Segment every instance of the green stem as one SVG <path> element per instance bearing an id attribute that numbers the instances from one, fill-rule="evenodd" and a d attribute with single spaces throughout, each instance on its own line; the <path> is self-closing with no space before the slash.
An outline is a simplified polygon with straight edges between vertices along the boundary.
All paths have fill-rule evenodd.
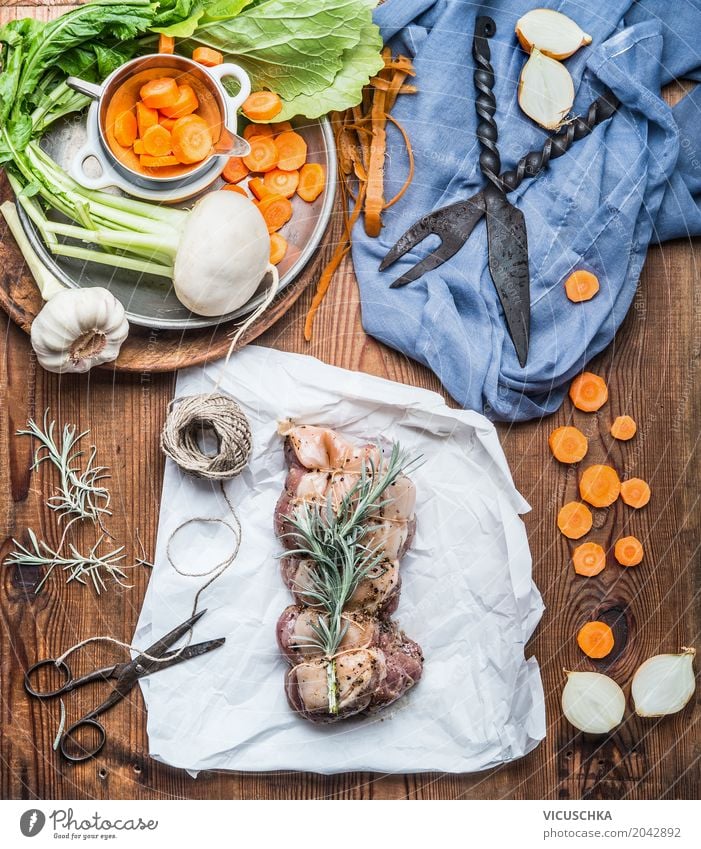
<path id="1" fill-rule="evenodd" d="M 120 255 L 109 254 L 99 251 L 59 243 L 48 246 L 53 254 L 114 267 L 172 279 L 173 273 L 173 267 L 127 257 Z"/>

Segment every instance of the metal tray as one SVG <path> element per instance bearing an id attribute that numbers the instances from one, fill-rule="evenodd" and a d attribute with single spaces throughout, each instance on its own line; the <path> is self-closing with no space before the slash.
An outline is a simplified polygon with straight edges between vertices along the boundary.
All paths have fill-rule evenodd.
<path id="1" fill-rule="evenodd" d="M 264 300 L 268 279 L 263 281 L 258 291 L 246 305 L 226 316 L 204 317 L 194 315 L 177 300 L 171 280 L 62 257 L 54 257 L 45 246 L 33 224 L 19 206 L 21 223 L 41 259 L 65 285 L 73 288 L 99 286 L 109 289 L 124 305 L 130 323 L 147 328 L 174 330 L 185 330 L 217 326 L 250 313 Z M 305 138 L 308 148 L 308 161 L 322 164 L 327 175 L 326 188 L 317 200 L 310 204 L 295 196 L 292 200 L 294 213 L 291 219 L 280 232 L 288 242 L 288 252 L 279 266 L 281 291 L 300 274 L 318 246 L 330 219 L 335 194 L 336 150 L 331 126 L 327 119 L 316 120 L 302 119 L 293 123 L 294 129 Z M 84 115 L 61 122 L 43 138 L 42 145 L 57 163 L 67 169 L 77 151 L 85 144 L 87 133 Z M 218 190 L 224 183 L 219 178 L 207 191 Z M 188 207 L 194 203 L 195 197 L 181 206 Z M 93 163 L 86 161 L 86 173 Z"/>

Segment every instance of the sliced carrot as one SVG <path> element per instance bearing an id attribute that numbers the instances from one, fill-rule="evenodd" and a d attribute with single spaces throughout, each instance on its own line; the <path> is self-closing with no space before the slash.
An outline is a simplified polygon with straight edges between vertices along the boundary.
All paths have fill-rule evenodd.
<path id="1" fill-rule="evenodd" d="M 176 121 L 171 134 L 173 153 L 181 164 L 191 164 L 202 161 L 210 155 L 212 146 L 212 141 L 208 125 L 203 119 L 195 115 L 189 115 Z"/>
<path id="2" fill-rule="evenodd" d="M 272 125 L 275 135 L 278 135 L 284 132 L 292 132 L 293 130 L 292 124 L 288 121 L 284 121 Z"/>
<path id="3" fill-rule="evenodd" d="M 261 136 L 255 136 L 249 140 L 251 149 L 250 153 L 244 158 L 244 162 L 247 168 L 251 171 L 260 173 L 272 170 L 278 164 L 278 151 L 275 143 L 272 138 Z"/>
<path id="4" fill-rule="evenodd" d="M 575 270 L 567 279 L 565 283 L 565 288 L 567 296 L 572 302 L 579 302 L 588 301 L 596 295 L 600 288 L 598 278 L 592 273 L 586 270 Z"/>
<path id="5" fill-rule="evenodd" d="M 189 84 L 184 84 L 179 87 L 178 101 L 172 106 L 161 108 L 161 112 L 166 118 L 177 119 L 184 117 L 193 113 L 199 108 L 199 101 L 195 92 Z"/>
<path id="6" fill-rule="evenodd" d="M 135 139 L 133 146 L 133 152 L 137 155 L 141 155 L 146 153 L 146 152 L 142 139 Z"/>
<path id="7" fill-rule="evenodd" d="M 296 171 L 285 171 L 275 168 L 265 174 L 264 183 L 267 189 L 286 198 L 292 197 L 297 189 L 300 179 L 300 174 Z"/>
<path id="8" fill-rule="evenodd" d="M 193 51 L 192 60 L 206 67 L 212 67 L 223 64 L 224 58 L 222 53 L 211 48 L 202 46 L 197 48 Z"/>
<path id="9" fill-rule="evenodd" d="M 142 139 L 143 146 L 146 154 L 155 157 L 165 156 L 172 153 L 173 146 L 171 133 L 162 125 L 158 124 L 147 129 Z"/>
<path id="10" fill-rule="evenodd" d="M 177 101 L 179 94 L 179 90 L 176 80 L 170 77 L 152 79 L 140 89 L 140 95 L 143 102 L 147 107 L 154 109 L 160 109 L 174 105 Z"/>
<path id="11" fill-rule="evenodd" d="M 600 659 L 607 656 L 612 650 L 614 646 L 614 639 L 612 629 L 606 624 L 599 621 L 593 621 L 585 624 L 578 633 L 577 638 L 578 645 L 587 656 L 594 659 Z"/>
<path id="12" fill-rule="evenodd" d="M 643 546 L 639 540 L 633 536 L 629 536 L 617 540 L 614 547 L 614 554 L 618 563 L 624 566 L 629 567 L 636 566 L 642 561 L 644 554 Z"/>
<path id="13" fill-rule="evenodd" d="M 325 187 L 325 173 L 323 168 L 320 164 L 314 163 L 307 163 L 300 169 L 299 184 L 297 192 L 300 197 L 307 202 L 313 202 L 323 191 Z"/>
<path id="14" fill-rule="evenodd" d="M 171 36 L 160 34 L 159 39 L 158 52 L 161 54 L 173 55 L 175 51 L 175 39 Z"/>
<path id="15" fill-rule="evenodd" d="M 177 119 L 168 118 L 164 117 L 160 117 L 159 120 L 160 125 L 166 129 L 171 133 L 175 125 Z"/>
<path id="16" fill-rule="evenodd" d="M 123 112 L 117 116 L 114 122 L 113 129 L 114 136 L 117 142 L 123 147 L 128 148 L 132 146 L 137 137 L 138 133 L 137 120 L 133 112 L 130 110 Z"/>
<path id="17" fill-rule="evenodd" d="M 232 184 L 227 184 L 223 186 L 222 185 L 221 190 L 231 191 L 243 195 L 244 197 L 248 197 L 247 192 L 240 186 Z"/>
<path id="18" fill-rule="evenodd" d="M 618 416 L 611 425 L 610 432 L 613 437 L 619 440 L 626 441 L 631 439 L 635 434 L 637 430 L 636 422 L 629 416 L 626 415 L 622 416 Z"/>
<path id="19" fill-rule="evenodd" d="M 172 155 L 155 156 L 147 155 L 142 155 L 139 160 L 143 168 L 157 168 L 171 166 L 180 164 L 176 156 Z"/>
<path id="20" fill-rule="evenodd" d="M 269 91 L 257 91 L 251 93 L 244 102 L 241 108 L 245 116 L 254 121 L 269 121 L 281 112 L 283 106 L 281 98 L 276 93 Z"/>
<path id="21" fill-rule="evenodd" d="M 229 183 L 238 183 L 246 177 L 248 176 L 249 172 L 241 157 L 231 157 L 227 163 L 222 173 L 222 177 Z"/>
<path id="22" fill-rule="evenodd" d="M 250 141 L 250 139 L 256 136 L 273 137 L 275 133 L 274 128 L 268 124 L 259 124 L 251 123 L 244 128 L 243 135 L 245 139 Z"/>
<path id="23" fill-rule="evenodd" d="M 255 177 L 249 180 L 248 187 L 249 189 L 257 200 L 261 200 L 265 197 L 271 194 L 270 190 L 265 186 L 264 180 L 259 177 Z"/>
<path id="24" fill-rule="evenodd" d="M 307 146 L 303 137 L 294 131 L 282 133 L 276 136 L 274 142 L 277 148 L 278 154 L 278 160 L 277 164 L 278 168 L 288 171 L 299 170 L 305 164 L 307 153 Z"/>
<path id="25" fill-rule="evenodd" d="M 270 254 L 270 262 L 273 266 L 279 264 L 286 254 L 288 246 L 287 240 L 278 233 L 272 233 L 270 236 L 271 249 Z"/>
<path id="26" fill-rule="evenodd" d="M 565 536 L 571 539 L 578 539 L 588 533 L 592 526 L 593 522 L 593 518 L 591 512 L 584 504 L 577 502 L 569 502 L 560 509 L 557 520 L 558 527 Z"/>
<path id="27" fill-rule="evenodd" d="M 605 382 L 601 377 L 589 372 L 584 372 L 572 381 L 569 391 L 569 395 L 575 407 L 586 412 L 593 412 L 601 408 L 606 402 L 608 398 L 608 390 Z"/>
<path id="28" fill-rule="evenodd" d="M 159 115 L 158 110 L 148 107 L 140 100 L 136 105 L 136 113 L 138 128 L 138 135 L 141 139 L 148 128 L 159 124 Z"/>
<path id="29" fill-rule="evenodd" d="M 637 509 L 641 508 L 648 504 L 651 496 L 651 491 L 649 485 L 643 480 L 639 478 L 632 478 L 621 483 L 621 496 L 624 503 Z"/>
<path id="30" fill-rule="evenodd" d="M 605 568 L 606 562 L 606 556 L 603 547 L 596 543 L 591 542 L 581 544 L 576 547 L 572 553 L 572 557 L 575 573 L 588 577 L 592 577 L 598 574 Z"/>
<path id="31" fill-rule="evenodd" d="M 586 437 L 578 428 L 571 426 L 564 426 L 555 429 L 550 435 L 548 442 L 551 451 L 554 457 L 559 461 L 563 463 L 575 463 L 580 461 L 586 454 L 588 450 L 588 441 Z"/>
<path id="32" fill-rule="evenodd" d="M 268 194 L 256 204 L 263 217 L 270 233 L 277 231 L 291 218 L 293 210 L 291 202 L 287 198 L 277 195 Z"/>
<path id="33" fill-rule="evenodd" d="M 608 507 L 616 501 L 621 491 L 621 483 L 617 472 L 610 466 L 598 464 L 589 467 L 583 472 L 579 482 L 579 491 L 582 499 L 595 507 Z"/>

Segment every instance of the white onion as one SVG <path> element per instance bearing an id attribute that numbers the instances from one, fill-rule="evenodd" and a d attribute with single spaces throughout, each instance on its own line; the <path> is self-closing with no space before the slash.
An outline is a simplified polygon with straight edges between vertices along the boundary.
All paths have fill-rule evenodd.
<path id="1" fill-rule="evenodd" d="M 631 692 L 636 714 L 643 717 L 657 717 L 675 713 L 683 709 L 695 692 L 695 677 L 693 669 L 693 661 L 696 651 L 692 648 L 684 648 L 680 654 L 663 654 L 651 657 L 640 666 L 633 677 Z"/>
<path id="2" fill-rule="evenodd" d="M 547 129 L 558 129 L 574 104 L 574 85 L 570 74 L 566 67 L 559 62 L 545 55 L 535 47 L 521 72 L 518 93 L 519 105 L 526 114 L 541 126 Z"/>
<path id="3" fill-rule="evenodd" d="M 625 709 L 625 696 L 619 685 L 611 678 L 603 674 L 592 672 L 566 672 L 568 678 L 562 694 L 562 707 L 564 715 L 575 728 L 590 734 L 607 734 L 621 722 Z"/>
<path id="4" fill-rule="evenodd" d="M 523 48 L 529 53 L 534 47 L 546 55 L 555 59 L 564 59 L 574 54 L 580 47 L 591 43 L 592 38 L 579 27 L 572 19 L 560 12 L 548 9 L 535 9 L 528 12 L 517 21 L 515 31 Z"/>

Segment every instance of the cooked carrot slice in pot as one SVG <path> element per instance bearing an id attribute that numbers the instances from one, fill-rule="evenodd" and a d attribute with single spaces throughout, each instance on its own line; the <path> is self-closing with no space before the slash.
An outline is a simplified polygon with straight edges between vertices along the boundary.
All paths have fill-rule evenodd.
<path id="1" fill-rule="evenodd" d="M 601 377 L 589 372 L 584 372 L 573 380 L 570 386 L 569 395 L 575 407 L 586 412 L 593 412 L 601 408 L 606 402 L 608 398 L 608 390 L 605 382 Z"/>
<path id="2" fill-rule="evenodd" d="M 154 109 L 161 109 L 167 107 L 172 106 L 177 102 L 179 94 L 179 88 L 177 83 L 174 78 L 168 77 L 152 79 L 144 85 L 140 90 L 140 95 L 143 102 L 147 107 Z"/>
<path id="3" fill-rule="evenodd" d="M 173 119 L 160 116 L 159 121 L 160 125 L 172 133 L 172 131 L 176 123 L 177 119 Z"/>
<path id="4" fill-rule="evenodd" d="M 300 174 L 296 171 L 286 171 L 276 168 L 265 174 L 264 181 L 265 187 L 272 193 L 278 194 L 286 198 L 292 197 L 297 189 L 300 179 Z"/>
<path id="5" fill-rule="evenodd" d="M 172 155 L 157 156 L 145 155 L 140 156 L 140 164 L 145 168 L 155 168 L 168 167 L 180 164 L 178 159 Z"/>
<path id="6" fill-rule="evenodd" d="M 627 415 L 618 416 L 611 425 L 610 432 L 613 437 L 619 440 L 626 441 L 631 439 L 635 434 L 637 430 L 637 425 L 633 418 Z"/>
<path id="7" fill-rule="evenodd" d="M 621 491 L 621 483 L 617 472 L 610 466 L 597 464 L 589 467 L 582 473 L 579 483 L 579 491 L 582 499 L 595 507 L 608 507 L 616 501 Z"/>
<path id="8" fill-rule="evenodd" d="M 628 536 L 617 540 L 614 547 L 614 556 L 619 564 L 628 567 L 636 566 L 641 563 L 644 556 L 644 551 L 641 543 L 635 536 Z"/>
<path id="9" fill-rule="evenodd" d="M 578 633 L 577 638 L 578 645 L 587 656 L 594 659 L 600 659 L 606 657 L 612 650 L 614 646 L 614 639 L 612 629 L 606 624 L 599 621 L 594 621 L 585 624 Z"/>
<path id="10" fill-rule="evenodd" d="M 138 101 L 136 105 L 136 113 L 138 128 L 138 137 L 142 138 L 149 127 L 159 124 L 159 114 L 158 110 L 146 106 L 142 101 Z"/>
<path id="11" fill-rule="evenodd" d="M 569 299 L 574 302 L 579 302 L 588 301 L 596 295 L 600 288 L 598 278 L 592 272 L 585 270 L 575 270 L 567 279 L 565 285 L 566 294 Z"/>
<path id="12" fill-rule="evenodd" d="M 639 509 L 648 504 L 651 496 L 651 491 L 649 485 L 643 480 L 639 478 L 632 478 L 621 483 L 621 497 L 626 505 Z"/>
<path id="13" fill-rule="evenodd" d="M 588 577 L 592 577 L 598 574 L 605 568 L 606 562 L 606 555 L 602 546 L 596 543 L 590 542 L 588 543 L 583 543 L 576 547 L 572 553 L 572 558 L 575 572 L 580 575 Z"/>
<path id="14" fill-rule="evenodd" d="M 585 435 L 577 428 L 573 426 L 564 426 L 555 429 L 549 436 L 548 443 L 553 456 L 559 461 L 563 463 L 575 463 L 580 461 L 586 454 L 588 450 L 588 441 Z"/>
<path id="15" fill-rule="evenodd" d="M 283 170 L 290 171 L 301 169 L 305 163 L 307 155 L 307 145 L 303 137 L 295 131 L 282 133 L 276 136 L 274 140 L 278 153 L 277 167 Z"/>
<path id="16" fill-rule="evenodd" d="M 325 187 L 325 174 L 323 166 L 317 163 L 307 163 L 301 169 L 299 175 L 299 185 L 296 191 L 300 197 L 307 202 L 313 202 L 323 191 Z"/>
<path id="17" fill-rule="evenodd" d="M 286 239 L 278 233 L 274 232 L 270 236 L 271 251 L 270 252 L 270 263 L 276 265 L 280 263 L 287 252 L 288 244 Z"/>
<path id="18" fill-rule="evenodd" d="M 158 157 L 171 154 L 172 150 L 172 135 L 166 128 L 159 124 L 147 129 L 142 139 L 144 150 L 147 155 Z"/>
<path id="19" fill-rule="evenodd" d="M 199 107 L 199 101 L 193 88 L 189 84 L 184 84 L 179 87 L 178 101 L 171 106 L 161 108 L 160 113 L 167 118 L 178 119 L 194 113 Z"/>
<path id="20" fill-rule="evenodd" d="M 176 121 L 171 134 L 173 153 L 181 164 L 192 164 L 203 161 L 210 155 L 212 147 L 212 140 L 208 125 L 203 119 L 195 115 L 189 115 Z"/>
<path id="21" fill-rule="evenodd" d="M 244 115 L 252 121 L 269 121 L 281 112 L 283 107 L 282 100 L 276 93 L 269 91 L 257 91 L 251 93 L 244 102 L 241 108 Z"/>
<path id="22" fill-rule="evenodd" d="M 593 519 L 591 512 L 584 504 L 577 502 L 569 502 L 562 507 L 558 514 L 557 521 L 558 527 L 565 536 L 571 539 L 579 539 L 591 530 Z"/>
<path id="23" fill-rule="evenodd" d="M 193 51 L 192 60 L 206 67 L 214 67 L 223 64 L 224 59 L 223 54 L 209 47 L 202 46 L 197 48 Z"/>
<path id="24" fill-rule="evenodd" d="M 244 159 L 244 163 L 249 170 L 254 172 L 261 173 L 269 171 L 276 167 L 278 163 L 278 150 L 272 138 L 264 136 L 254 136 L 249 141 L 251 149 L 249 154 Z"/>
<path id="25" fill-rule="evenodd" d="M 114 136 L 117 142 L 123 147 L 130 148 L 136 139 L 138 133 L 137 120 L 133 112 L 130 110 L 124 112 L 117 116 L 114 122 L 113 129 Z"/>

